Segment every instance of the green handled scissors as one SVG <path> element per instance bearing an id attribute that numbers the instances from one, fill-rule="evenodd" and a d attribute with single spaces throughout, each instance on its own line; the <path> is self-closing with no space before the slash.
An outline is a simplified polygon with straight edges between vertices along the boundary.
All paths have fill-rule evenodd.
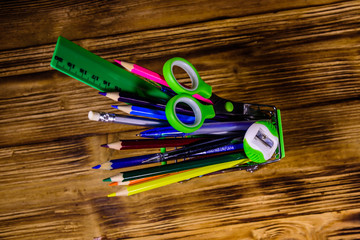
<path id="1" fill-rule="evenodd" d="M 239 117 L 239 120 L 258 119 L 264 119 L 269 117 L 258 111 L 250 111 L 249 106 L 252 104 L 247 104 L 234 102 L 218 97 L 217 95 L 212 93 L 212 87 L 204 82 L 195 68 L 192 64 L 183 58 L 175 57 L 166 62 L 163 67 L 163 74 L 166 81 L 171 89 L 178 94 L 171 98 L 168 102 L 165 109 L 166 116 L 171 126 L 177 130 L 186 133 L 194 132 L 202 126 L 205 120 L 213 118 L 217 115 L 234 116 Z M 180 103 L 184 103 L 190 107 L 194 113 L 195 119 L 193 123 L 189 124 L 180 121 L 176 113 L 176 105 Z M 189 89 L 179 83 L 175 77 L 173 71 L 174 66 L 182 68 L 190 77 L 192 85 Z M 202 104 L 191 95 L 197 94 L 212 101 L 213 105 L 206 105 Z"/>

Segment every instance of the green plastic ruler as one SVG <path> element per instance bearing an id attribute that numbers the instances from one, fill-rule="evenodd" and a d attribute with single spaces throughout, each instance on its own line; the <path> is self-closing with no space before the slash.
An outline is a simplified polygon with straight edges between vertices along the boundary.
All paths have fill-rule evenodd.
<path id="1" fill-rule="evenodd" d="M 54 68 L 88 85 L 102 92 L 114 92 L 123 91 L 156 100 L 162 99 L 169 100 L 169 96 L 153 85 L 119 67 L 92 53 L 70 41 L 65 38 L 60 36 L 58 39 L 50 65 Z"/>

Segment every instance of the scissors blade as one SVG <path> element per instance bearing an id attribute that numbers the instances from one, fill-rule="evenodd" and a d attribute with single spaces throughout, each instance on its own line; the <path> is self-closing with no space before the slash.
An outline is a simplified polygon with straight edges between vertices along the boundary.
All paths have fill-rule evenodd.
<path id="1" fill-rule="evenodd" d="M 269 105 L 264 105 L 236 102 L 230 101 L 220 97 L 213 93 L 210 99 L 213 103 L 214 110 L 217 117 L 226 116 L 240 120 L 261 120 L 270 119 L 273 115 L 273 111 L 274 107 Z"/>

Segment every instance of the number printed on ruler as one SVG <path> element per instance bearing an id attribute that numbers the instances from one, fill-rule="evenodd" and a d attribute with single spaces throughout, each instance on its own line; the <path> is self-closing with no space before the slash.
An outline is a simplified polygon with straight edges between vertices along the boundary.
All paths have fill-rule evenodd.
<path id="1" fill-rule="evenodd" d="M 112 86 L 112 83 L 104 79 L 101 79 L 101 77 L 97 75 L 82 67 L 80 67 L 76 64 L 63 58 L 56 55 L 55 54 L 54 58 L 56 61 L 56 68 L 69 75 L 85 83 L 90 85 L 94 88 L 100 91 L 105 91 L 109 89 L 111 90 L 120 91 L 120 88 L 117 86 Z"/>

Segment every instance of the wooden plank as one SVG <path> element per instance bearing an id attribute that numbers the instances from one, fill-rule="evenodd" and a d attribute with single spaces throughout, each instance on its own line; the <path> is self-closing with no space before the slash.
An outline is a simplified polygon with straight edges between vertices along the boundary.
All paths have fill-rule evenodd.
<path id="1" fill-rule="evenodd" d="M 103 173 L 94 171 L 89 167 L 94 164 L 90 161 L 106 158 L 99 150 L 99 142 L 93 141 L 93 145 L 89 144 L 88 138 L 80 139 L 61 140 L 31 145 L 15 146 L 0 149 L 0 157 L 3 167 L 1 171 L 2 176 L 0 194 L 5 197 L 1 200 L 0 229 L 0 239 L 7 239 L 19 238 L 26 239 L 42 238 L 63 239 L 90 239 L 89 234 L 99 235 L 99 228 L 97 224 L 97 219 L 91 204 L 94 194 L 106 195 L 106 189 L 101 181 Z M 106 139 L 97 137 L 102 141 Z"/>
<path id="2" fill-rule="evenodd" d="M 138 32 L 101 37 L 93 39 L 87 39 L 82 36 L 80 41 L 75 42 L 106 59 L 122 58 L 126 60 L 164 58 L 179 55 L 185 56 L 197 51 L 196 55 L 205 54 L 214 51 L 223 51 L 223 48 L 240 48 L 244 50 L 242 55 L 255 53 L 263 55 L 269 52 L 281 52 L 283 48 L 288 46 L 300 48 L 301 44 L 334 38 L 354 36 L 359 29 L 358 25 L 360 5 L 358 1 L 348 1 L 342 3 L 290 10 L 264 14 L 189 24 L 183 26 L 158 29 L 145 30 Z M 44 45 L 3 51 L 0 54 L 0 77 L 52 70 L 49 65 L 57 37 L 60 33 L 52 38 L 50 45 L 47 41 Z M 356 50 L 352 50 L 352 54 L 356 54 Z M 317 49 L 324 45 L 317 45 Z M 70 39 L 79 39 L 80 37 Z"/>
<path id="3" fill-rule="evenodd" d="M 252 227 L 269 220 L 287 220 L 287 218 L 322 214 L 334 211 L 341 211 L 358 208 L 357 175 L 343 173 L 335 177 L 327 171 L 323 171 L 321 170 L 302 175 L 299 179 L 286 176 L 278 178 L 268 178 L 258 181 L 241 181 L 231 185 L 221 186 L 216 180 L 217 186 L 208 186 L 204 188 L 199 187 L 200 182 L 196 182 L 197 190 L 177 185 L 167 189 L 166 194 L 178 191 L 175 195 L 158 199 L 159 193 L 144 196 L 133 197 L 128 208 L 129 212 L 128 227 L 121 224 L 122 219 L 112 215 L 103 222 L 103 230 L 105 227 L 105 235 L 111 238 L 134 237 L 141 239 L 151 238 L 155 239 L 166 238 L 192 238 L 205 239 L 209 237 L 208 229 L 212 229 L 213 236 L 222 236 L 222 229 L 227 228 L 232 229 L 246 227 L 246 223 L 251 222 Z M 110 209 L 119 203 L 119 200 L 114 200 L 114 205 L 107 207 Z M 229 230 L 233 235 L 241 231 Z M 301 230 L 297 229 L 293 231 L 301 234 Z M 148 205 L 153 206 L 146 212 Z M 330 171 L 337 172 L 338 167 Z M 347 182 L 345 187 L 341 182 Z M 163 236 L 157 238 L 158 234 Z M 319 176 L 321 172 L 325 174 Z M 139 212 L 139 204 L 141 204 Z"/>
<path id="4" fill-rule="evenodd" d="M 0 40 L 0 166 L 0 239 L 7 239 L 125 239 L 335 239 L 359 239 L 359 202 L 360 150 L 358 142 L 360 116 L 359 85 L 360 74 L 359 1 L 272 1 L 268 2 L 210 1 L 139 1 L 113 3 L 94 1 L 49 2 L 45 1 L 16 1 L 0 3 L 0 27 L 6 37 Z M 252 173 L 241 171 L 199 178 L 128 197 L 107 198 L 106 195 L 123 187 L 109 187 L 101 180 L 119 171 L 95 171 L 91 167 L 111 159 L 148 153 L 158 150 L 120 151 L 101 148 L 101 144 L 134 137 L 143 127 L 90 122 L 87 118 L 88 110 L 116 112 L 109 107 L 114 102 L 97 94 L 95 90 L 50 68 L 49 64 L 56 38 L 61 34 L 110 61 L 115 58 L 133 62 L 160 73 L 165 60 L 175 56 L 185 57 L 193 63 L 204 80 L 213 87 L 215 93 L 230 100 L 274 104 L 282 110 L 286 154 L 286 158 Z M 183 73 L 179 75 L 183 81 L 187 78 Z"/>
<path id="5" fill-rule="evenodd" d="M 274 61 L 263 62 L 261 66 L 256 64 L 246 72 L 230 71 L 234 67 L 239 67 L 236 63 L 230 66 L 218 65 L 213 62 L 199 64 L 200 73 L 206 82 L 210 84 L 219 96 L 236 101 L 254 102 L 266 104 L 273 104 L 283 110 L 285 135 L 285 142 L 294 139 L 300 140 L 299 146 L 307 146 L 311 144 L 323 144 L 318 140 L 307 142 L 312 135 L 316 140 L 318 135 L 310 133 L 316 130 L 318 134 L 326 134 L 325 143 L 346 136 L 349 140 L 359 133 L 359 106 L 357 86 L 360 78 L 354 78 L 352 74 L 358 75 L 357 71 L 351 71 L 347 79 L 347 73 L 352 66 L 344 62 L 334 62 L 338 55 L 329 56 L 329 62 L 335 63 L 327 71 L 323 71 L 321 53 L 317 55 L 317 63 L 312 63 L 308 60 L 310 66 L 306 71 L 302 69 L 293 71 L 288 62 L 283 63 Z M 87 114 L 89 110 L 115 112 L 109 105 L 116 103 L 111 100 L 99 95 L 96 91 L 77 81 L 65 76 L 61 73 L 51 73 L 37 74 L 38 81 L 34 84 L 30 76 L 17 77 L 17 81 L 8 80 L 0 83 L 3 97 L 0 101 L 2 116 L 12 116 L 0 119 L 0 129 L 2 133 L 0 140 L 0 145 L 5 146 L 52 140 L 76 135 L 101 134 L 135 130 L 140 131 L 145 128 L 115 124 L 92 122 L 87 119 Z M 223 58 L 230 58 L 235 56 L 236 52 L 230 51 L 220 54 Z M 300 128 L 310 132 L 305 137 L 301 136 Z M 195 64 L 201 62 L 204 57 L 193 58 Z M 308 63 L 295 61 L 291 63 L 298 66 Z M 275 65 L 279 70 L 268 73 L 265 69 L 275 69 Z M 310 121 L 302 116 L 308 116 L 314 120 Z M 8 99 L 4 96 L 18 96 L 15 99 L 11 97 Z M 21 139 L 17 137 L 19 132 L 23 135 Z M 344 124 L 344 116 L 349 120 Z M 289 129 L 293 132 L 288 136 Z M 239 78 L 245 80 L 240 83 Z M 289 142 L 289 147 L 294 146 Z"/>
<path id="6" fill-rule="evenodd" d="M 2 210 L 0 214 L 0 238 L 10 240 L 14 236 L 24 239 L 31 239 L 35 236 L 59 239 L 78 239 L 102 236 L 110 239 L 123 238 L 154 239 L 209 239 L 209 228 L 220 240 L 238 236 L 257 239 L 258 236 L 269 234 L 304 234 L 334 237 L 342 233 L 355 236 L 359 211 L 358 179 L 360 171 L 359 158 L 359 150 L 356 143 L 338 144 L 330 149 L 325 146 L 311 148 L 307 151 L 296 149 L 288 150 L 286 160 L 266 167 L 252 174 L 242 171 L 195 179 L 181 184 L 176 184 L 130 197 L 107 199 L 106 194 L 122 187 L 112 188 L 101 182 L 102 178 L 113 174 L 113 172 L 91 170 L 90 166 L 103 159 L 111 157 L 108 149 L 99 149 L 98 144 L 106 140 L 104 135 L 85 138 L 1 149 L 2 174 L 0 194 L 5 197 L 0 199 Z M 236 231 L 243 227 L 247 231 Z M 289 175 L 290 168 L 293 174 Z"/>
<path id="7" fill-rule="evenodd" d="M 283 1 L 273 0 L 264 4 L 260 4 L 252 2 L 227 0 L 222 2 L 202 0 L 195 3 L 190 0 L 174 1 L 170 2 L 158 0 L 151 1 L 141 0 L 135 2 L 127 0 L 119 2 L 87 1 L 69 1 L 56 3 L 45 1 L 13 1 L 0 3 L 0 29 L 6 29 L 7 35 L 0 43 L 0 49 L 10 49 L 22 47 L 26 47 L 54 42 L 59 35 L 74 39 L 93 38 L 130 32 L 138 32 L 143 30 L 182 25 L 194 22 L 205 22 L 211 19 L 221 19 L 270 12 L 276 12 L 281 10 L 328 4 L 338 2 L 333 0 L 309 1 Z"/>

